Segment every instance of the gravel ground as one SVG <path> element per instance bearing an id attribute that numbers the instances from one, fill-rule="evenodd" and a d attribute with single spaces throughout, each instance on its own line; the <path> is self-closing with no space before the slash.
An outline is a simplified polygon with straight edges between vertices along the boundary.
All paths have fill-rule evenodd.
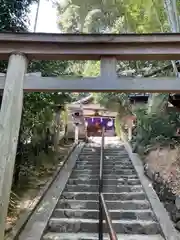
<path id="1" fill-rule="evenodd" d="M 180 195 L 180 146 L 178 149 L 178 147 L 174 149 L 173 150 L 169 148 L 162 149 L 158 149 L 150 152 L 145 159 L 145 162 L 149 164 L 148 165 L 150 169 L 153 173 L 158 171 L 160 175 L 164 181 L 165 182 L 167 182 L 170 188 L 174 194 L 179 195 Z"/>

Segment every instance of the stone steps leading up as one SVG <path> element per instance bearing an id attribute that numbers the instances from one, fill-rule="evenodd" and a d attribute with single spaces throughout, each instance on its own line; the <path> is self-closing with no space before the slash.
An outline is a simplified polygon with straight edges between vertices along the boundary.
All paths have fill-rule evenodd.
<path id="1" fill-rule="evenodd" d="M 103 190 L 104 196 L 112 221 L 113 227 L 118 235 L 118 239 L 135 240 L 163 240 L 160 234 L 161 230 L 148 200 L 132 163 L 127 153 L 123 147 L 119 148 L 110 148 L 104 150 L 104 162 L 103 179 L 104 183 Z M 49 221 L 48 226 L 42 239 L 45 240 L 93 240 L 98 239 L 99 207 L 98 194 L 99 172 L 100 147 L 91 146 L 87 144 L 79 156 L 79 157 L 63 192 Z M 108 233 L 105 221 L 104 220 L 104 233 Z M 104 239 L 110 239 L 106 234 Z"/>

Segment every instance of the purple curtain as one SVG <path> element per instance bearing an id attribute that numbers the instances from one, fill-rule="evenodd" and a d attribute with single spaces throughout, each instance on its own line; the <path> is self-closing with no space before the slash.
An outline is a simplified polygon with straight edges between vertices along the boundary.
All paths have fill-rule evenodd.
<path id="1" fill-rule="evenodd" d="M 102 126 L 104 126 L 106 130 L 110 130 L 114 128 L 115 120 L 110 118 L 92 117 L 85 117 L 85 121 L 87 122 L 88 126 L 92 125 L 96 125 L 94 124 L 98 123 Z"/>

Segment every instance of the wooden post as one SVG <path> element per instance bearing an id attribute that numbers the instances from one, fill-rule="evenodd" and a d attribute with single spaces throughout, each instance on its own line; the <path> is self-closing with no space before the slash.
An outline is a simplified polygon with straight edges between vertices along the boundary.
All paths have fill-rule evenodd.
<path id="1" fill-rule="evenodd" d="M 100 68 L 101 76 L 103 79 L 103 84 L 104 82 L 105 80 L 107 84 L 108 81 L 114 82 L 117 78 L 116 67 L 116 58 L 112 57 L 102 57 L 101 60 L 101 64 Z"/>
<path id="2" fill-rule="evenodd" d="M 2 102 L 0 114 L 0 239 L 4 239 L 4 233 L 7 213 L 12 181 L 14 165 L 15 161 L 17 145 L 18 138 L 21 118 L 23 101 L 23 83 L 24 77 L 27 67 L 27 60 L 25 56 L 19 53 L 13 53 L 10 57 L 7 71 L 5 85 Z"/>
<path id="3" fill-rule="evenodd" d="M 75 123 L 75 143 L 78 144 L 79 138 L 79 124 Z"/>
<path id="4" fill-rule="evenodd" d="M 132 139 L 132 127 L 129 127 L 128 125 L 128 141 L 131 141 Z"/>

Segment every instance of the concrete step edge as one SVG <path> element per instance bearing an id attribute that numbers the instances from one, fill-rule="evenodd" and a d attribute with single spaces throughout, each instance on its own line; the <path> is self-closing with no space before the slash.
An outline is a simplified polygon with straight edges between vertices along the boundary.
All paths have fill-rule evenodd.
<path id="1" fill-rule="evenodd" d="M 108 212 L 111 213 L 143 213 L 141 212 L 146 213 L 152 213 L 154 212 L 150 209 L 138 209 L 132 210 L 114 209 L 109 209 Z M 99 210 L 97 209 L 76 209 L 56 208 L 55 211 L 67 211 L 71 212 L 69 211 L 73 212 L 77 211 L 84 212 L 99 212 Z"/>
<path id="2" fill-rule="evenodd" d="M 133 185 L 121 184 L 113 185 L 109 184 L 107 185 L 103 185 L 104 188 L 111 187 L 119 187 L 117 188 L 124 187 L 132 187 L 130 188 L 138 187 L 142 187 L 142 185 L 140 184 Z M 71 187 L 78 187 L 76 186 L 83 187 L 81 186 L 99 187 L 99 185 L 93 184 L 88 184 L 90 185 L 86 184 L 78 183 L 80 184 L 66 184 L 66 188 Z"/>
<path id="3" fill-rule="evenodd" d="M 99 180 L 99 178 L 87 179 L 81 178 L 83 179 L 79 178 L 75 178 L 73 177 L 68 179 L 73 181 L 74 179 L 74 181 L 83 180 L 97 180 L 95 181 Z M 121 178 L 109 178 L 105 180 L 114 181 L 114 180 L 121 181 L 125 181 L 125 179 Z M 141 181 L 139 179 L 135 178 L 131 178 L 126 181 L 138 181 L 136 180 Z"/>
<path id="4" fill-rule="evenodd" d="M 53 222 L 59 222 L 76 223 L 85 223 L 94 224 L 92 223 L 96 224 L 100 222 L 99 221 L 98 219 L 86 219 L 80 218 L 82 219 L 78 218 L 79 219 L 75 218 L 59 218 L 51 217 L 49 223 L 50 225 Z M 129 219 L 131 220 L 112 220 L 112 223 L 115 224 L 131 224 L 129 225 L 138 224 L 143 225 L 145 226 L 151 224 L 158 224 L 158 222 L 151 220 L 133 220 Z M 103 223 L 106 223 L 105 219 L 104 221 L 103 219 Z"/>
<path id="5" fill-rule="evenodd" d="M 111 173 L 109 174 L 103 174 L 104 179 L 105 178 L 109 178 L 111 176 L 112 178 L 112 176 L 116 178 L 118 177 L 122 178 L 125 177 L 123 178 L 128 178 L 130 179 L 131 177 L 135 178 L 133 177 L 137 177 L 137 179 L 139 179 L 137 175 L 138 174 L 119 174 L 113 173 L 113 174 Z M 94 177 L 99 177 L 99 174 L 95 174 L 97 173 L 94 174 L 90 173 L 91 174 L 87 173 L 89 174 L 85 173 L 81 173 L 77 176 L 81 176 Z M 72 172 L 71 176 L 72 176 L 74 172 Z"/>
<path id="6" fill-rule="evenodd" d="M 149 204 L 149 201 L 147 200 L 106 200 L 106 203 L 127 203 L 142 204 L 140 203 L 145 204 L 143 203 Z M 82 200 L 66 199 L 59 199 L 58 203 L 69 202 L 79 202 L 86 203 L 90 202 L 95 203 L 99 203 L 99 201 L 93 200 Z"/>
<path id="7" fill-rule="evenodd" d="M 138 192 L 119 192 L 121 193 L 114 192 L 116 193 L 108 192 L 102 194 L 107 195 L 109 194 L 110 195 L 124 195 L 122 194 L 126 195 L 124 194 L 128 195 L 143 194 L 145 195 L 144 191 L 140 191 Z M 98 195 L 100 193 L 96 192 L 88 192 L 90 191 L 86 192 L 73 192 L 75 191 L 71 192 L 64 191 L 63 194 L 75 194 L 73 195 L 83 194 L 92 195 L 90 194 L 94 195 Z"/>
<path id="8" fill-rule="evenodd" d="M 80 240 L 84 239 L 89 240 L 98 240 L 98 234 L 96 233 L 60 233 L 62 234 L 51 232 L 49 232 L 44 235 L 43 240 Z M 160 235 L 159 234 L 155 235 L 144 235 L 126 234 L 117 234 L 118 239 L 121 240 L 163 240 L 164 238 Z M 109 236 L 106 234 L 104 234 L 104 240 L 109 240 Z"/>

